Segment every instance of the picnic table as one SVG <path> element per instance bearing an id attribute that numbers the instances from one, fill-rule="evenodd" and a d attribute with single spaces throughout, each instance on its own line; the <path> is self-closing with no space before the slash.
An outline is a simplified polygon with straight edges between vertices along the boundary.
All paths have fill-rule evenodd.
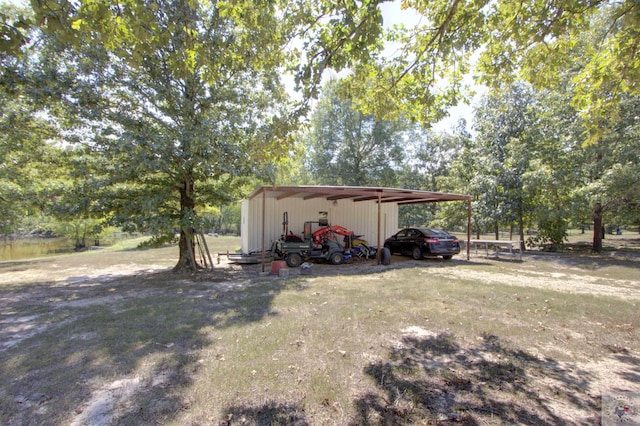
<path id="1" fill-rule="evenodd" d="M 522 260 L 521 241 L 505 240 L 497 240 L 479 239 L 474 240 L 470 240 L 470 244 L 475 247 L 476 253 L 477 255 L 478 251 L 478 246 L 484 246 L 486 256 L 489 257 L 489 248 L 491 247 L 496 257 L 499 257 L 502 252 L 501 249 L 504 248 L 505 249 L 504 254 L 508 253 L 513 258 L 516 256 L 517 251 L 518 260 Z"/>

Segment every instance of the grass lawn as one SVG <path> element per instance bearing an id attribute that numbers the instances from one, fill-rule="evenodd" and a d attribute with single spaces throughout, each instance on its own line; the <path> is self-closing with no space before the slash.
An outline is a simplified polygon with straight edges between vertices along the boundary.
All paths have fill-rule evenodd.
<path id="1" fill-rule="evenodd" d="M 311 276 L 292 271 L 288 279 L 261 274 L 259 265 L 229 265 L 223 260 L 213 272 L 179 276 L 169 271 L 177 260 L 177 247 L 136 250 L 133 244 L 76 254 L 30 261 L 0 263 L 0 424 L 103 425 L 117 424 L 232 425 L 459 424 L 596 424 L 613 414 L 612 398 L 627 398 L 636 413 L 640 410 L 640 251 L 637 236 L 615 237 L 624 243 L 596 256 L 585 253 L 526 253 L 522 262 L 478 257 L 418 261 L 394 256 L 391 266 L 375 265 L 375 261 L 336 266 L 315 263 Z M 225 252 L 239 247 L 238 237 L 208 238 L 211 252 Z"/>

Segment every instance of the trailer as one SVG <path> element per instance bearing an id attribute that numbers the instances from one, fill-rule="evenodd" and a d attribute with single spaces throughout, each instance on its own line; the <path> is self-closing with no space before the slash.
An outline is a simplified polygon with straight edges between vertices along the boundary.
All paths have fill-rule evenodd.
<path id="1" fill-rule="evenodd" d="M 228 252 L 224 253 L 217 253 L 218 259 L 218 264 L 220 258 L 224 256 L 232 263 L 241 264 L 258 264 L 264 261 L 269 262 L 273 261 L 273 254 L 270 250 L 264 253 L 258 251 L 247 253 L 232 253 Z"/>

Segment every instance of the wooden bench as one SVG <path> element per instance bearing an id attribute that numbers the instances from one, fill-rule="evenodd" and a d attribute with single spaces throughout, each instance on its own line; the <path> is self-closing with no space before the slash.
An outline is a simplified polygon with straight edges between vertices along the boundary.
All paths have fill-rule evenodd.
<path id="1" fill-rule="evenodd" d="M 504 247 L 507 250 L 512 259 L 516 254 L 513 250 L 517 251 L 518 260 L 522 260 L 521 241 L 501 240 L 488 240 L 481 239 L 477 240 L 470 240 L 471 247 L 475 246 L 476 254 L 478 254 L 478 246 L 484 246 L 486 256 L 489 257 L 489 247 L 493 246 L 496 258 L 500 256 L 501 251 L 500 249 Z"/>

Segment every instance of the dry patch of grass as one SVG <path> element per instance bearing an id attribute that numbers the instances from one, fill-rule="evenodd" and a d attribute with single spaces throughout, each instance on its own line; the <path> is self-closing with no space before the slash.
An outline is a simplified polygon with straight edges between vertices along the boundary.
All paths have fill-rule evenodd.
<path id="1" fill-rule="evenodd" d="M 412 424 L 416 423 L 511 424 L 594 424 L 600 420 L 601 394 L 610 391 L 640 391 L 640 338 L 638 312 L 640 289 L 637 262 L 599 258 L 527 257 L 523 263 L 477 259 L 471 262 L 409 261 L 395 257 L 391 266 L 363 265 L 316 265 L 312 276 L 295 275 L 287 280 L 260 276 L 258 266 L 226 267 L 209 274 L 177 275 L 166 272 L 172 261 L 169 249 L 117 252 L 108 258 L 77 257 L 75 266 L 59 260 L 29 265 L 36 279 L 11 275 L 28 271 L 0 271 L 0 279 L 11 276 L 12 284 L 0 285 L 0 423 L 5 424 Z M 64 276 L 65 270 L 88 270 L 93 264 L 94 274 Z M 51 281 L 39 277 L 48 270 L 53 271 Z M 125 264 L 134 272 L 124 276 Z M 100 261 L 107 272 L 99 273 Z"/>

